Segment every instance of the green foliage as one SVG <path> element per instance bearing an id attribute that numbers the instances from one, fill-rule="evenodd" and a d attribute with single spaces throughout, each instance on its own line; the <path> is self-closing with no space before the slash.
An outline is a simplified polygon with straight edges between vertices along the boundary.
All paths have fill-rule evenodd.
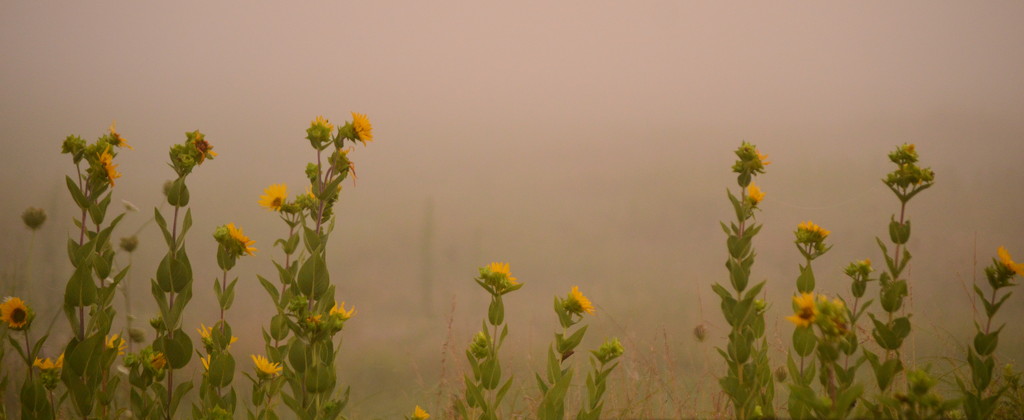
<path id="1" fill-rule="evenodd" d="M 764 333 L 765 324 L 764 317 L 765 303 L 756 298 L 766 283 L 762 282 L 747 290 L 755 254 L 751 241 L 761 229 L 760 225 L 751 222 L 758 204 L 763 196 L 755 197 L 759 190 L 753 190 L 752 183 L 753 177 L 764 172 L 764 158 L 753 145 L 745 142 L 735 152 L 738 158 L 732 170 L 739 174 L 737 180 L 741 190 L 739 198 L 727 189 L 727 195 L 734 208 L 736 221 L 720 225 L 727 236 L 726 247 L 730 255 L 725 265 L 729 272 L 729 281 L 732 291 L 719 284 L 711 286 L 721 299 L 722 312 L 730 327 L 729 342 L 725 350 L 717 349 L 728 365 L 727 374 L 719 380 L 721 387 L 730 398 L 737 418 L 743 419 L 773 414 L 774 385 L 767 355 L 768 348 Z"/>

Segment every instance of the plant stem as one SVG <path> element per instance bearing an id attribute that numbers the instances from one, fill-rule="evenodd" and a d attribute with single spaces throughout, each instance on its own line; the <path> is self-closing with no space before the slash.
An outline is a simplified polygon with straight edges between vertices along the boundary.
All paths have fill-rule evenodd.
<path id="1" fill-rule="evenodd" d="M 34 356 L 31 352 L 30 340 L 29 339 L 28 330 L 27 327 L 24 331 L 26 355 L 26 361 L 28 369 L 28 375 L 30 380 L 34 380 L 33 363 L 33 356 Z"/>

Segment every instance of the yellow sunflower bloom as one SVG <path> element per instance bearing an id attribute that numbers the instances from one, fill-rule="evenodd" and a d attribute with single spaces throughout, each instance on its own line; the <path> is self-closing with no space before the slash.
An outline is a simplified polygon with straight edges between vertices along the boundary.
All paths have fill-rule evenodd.
<path id="1" fill-rule="evenodd" d="M 758 205 L 763 199 L 765 197 L 765 193 L 757 186 L 752 182 L 748 185 L 747 192 L 748 198 L 754 206 Z"/>
<path id="2" fill-rule="evenodd" d="M 105 151 L 101 153 L 99 157 L 99 161 L 102 165 L 106 173 L 111 186 L 115 186 L 115 179 L 121 177 L 121 175 L 116 169 L 118 165 L 112 164 L 113 156 L 110 152 L 110 147 L 108 146 Z"/>
<path id="3" fill-rule="evenodd" d="M 795 305 L 796 305 L 796 311 L 794 315 L 785 318 L 799 327 L 807 327 L 814 322 L 818 312 L 813 293 L 802 293 L 801 295 L 792 297 Z"/>
<path id="4" fill-rule="evenodd" d="M 761 153 L 759 150 L 755 149 L 755 151 L 757 155 L 763 166 L 767 166 L 767 165 L 771 164 L 771 162 L 767 160 L 768 156 Z"/>
<path id="5" fill-rule="evenodd" d="M 344 301 L 339 305 L 334 305 L 330 311 L 330 315 L 340 315 L 342 320 L 347 320 L 351 318 L 356 312 L 354 306 L 347 310 L 345 308 L 345 303 Z"/>
<path id="6" fill-rule="evenodd" d="M 105 341 L 107 349 L 117 349 L 117 355 L 125 355 L 126 342 L 124 338 L 120 338 L 119 334 L 114 334 L 107 337 Z"/>
<path id="7" fill-rule="evenodd" d="M 211 359 L 211 355 L 206 355 L 208 356 L 201 357 L 200 360 L 203 366 L 205 371 L 208 372 Z"/>
<path id="8" fill-rule="evenodd" d="M 504 263 L 492 262 L 487 267 L 492 273 L 504 275 L 508 280 L 511 285 L 517 285 L 518 283 L 516 278 L 511 275 L 510 271 L 510 267 L 508 263 Z"/>
<path id="9" fill-rule="evenodd" d="M 1019 275 L 1024 275 L 1024 263 L 1015 263 L 1011 256 L 1006 249 L 1001 245 L 997 250 L 998 255 L 1001 263 L 1009 269 L 1013 271 Z"/>
<path id="10" fill-rule="evenodd" d="M 595 309 L 591 301 L 587 298 L 579 291 L 578 286 L 573 286 L 573 287 L 569 295 L 564 304 L 566 309 L 571 312 L 582 315 L 584 313 L 595 314 Z"/>
<path id="11" fill-rule="evenodd" d="M 205 326 L 202 322 L 201 325 L 197 330 L 197 331 L 200 335 L 201 339 L 209 339 L 211 338 L 212 328 Z"/>
<path id="12" fill-rule="evenodd" d="M 17 297 L 7 297 L 0 305 L 0 322 L 6 322 L 9 328 L 19 330 L 27 327 L 31 320 L 31 312 L 26 303 Z"/>
<path id="13" fill-rule="evenodd" d="M 430 415 L 423 409 L 420 406 L 416 405 L 413 414 L 411 418 L 414 420 L 425 420 L 429 419 Z"/>
<path id="14" fill-rule="evenodd" d="M 154 370 L 161 370 L 165 368 L 167 363 L 166 357 L 165 357 L 164 353 L 158 352 L 154 352 L 150 359 L 150 364 Z"/>
<path id="15" fill-rule="evenodd" d="M 811 221 L 806 221 L 798 224 L 798 231 L 803 231 L 811 234 L 815 234 L 820 236 L 820 240 L 826 238 L 831 232 L 815 224 Z"/>
<path id="16" fill-rule="evenodd" d="M 260 196 L 259 204 L 269 210 L 280 211 L 282 206 L 286 202 L 287 192 L 287 188 L 286 184 L 272 184 L 264 190 L 264 195 Z"/>
<path id="17" fill-rule="evenodd" d="M 41 359 L 37 357 L 32 365 L 44 371 L 61 369 L 63 365 L 64 354 L 62 353 L 55 362 L 49 358 Z"/>
<path id="18" fill-rule="evenodd" d="M 240 228 L 236 228 L 233 223 L 229 223 L 227 226 L 229 233 L 231 237 L 239 242 L 244 250 L 248 255 L 252 255 L 258 249 L 251 247 L 255 242 L 254 240 L 250 240 L 243 232 Z"/>
<path id="19" fill-rule="evenodd" d="M 334 125 L 330 123 L 328 119 L 327 119 L 322 116 L 317 116 L 312 123 L 313 126 L 325 127 L 328 132 L 334 129 Z"/>
<path id="20" fill-rule="evenodd" d="M 273 363 L 263 356 L 255 355 L 251 355 L 252 359 L 257 370 L 258 375 L 262 377 L 272 377 L 278 375 L 283 369 L 279 363 Z"/>
<path id="21" fill-rule="evenodd" d="M 359 141 L 361 141 L 364 145 L 373 140 L 372 126 L 366 115 L 352 112 L 353 122 L 353 126 Z"/>
<path id="22" fill-rule="evenodd" d="M 126 147 L 129 149 L 133 150 L 133 147 L 129 145 L 126 141 L 116 130 L 116 121 L 113 121 L 109 128 L 110 134 L 113 138 L 115 142 L 114 144 L 119 147 Z"/>

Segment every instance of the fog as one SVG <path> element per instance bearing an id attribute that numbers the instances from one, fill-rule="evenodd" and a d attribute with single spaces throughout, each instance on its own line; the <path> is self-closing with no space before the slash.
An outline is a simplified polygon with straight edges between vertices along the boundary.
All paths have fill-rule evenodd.
<path id="1" fill-rule="evenodd" d="M 536 398 L 531 372 L 539 370 L 557 324 L 550 302 L 576 284 L 598 306 L 583 348 L 594 348 L 609 336 L 620 336 L 627 350 L 624 368 L 616 373 L 614 408 L 637 404 L 630 388 L 653 365 L 674 373 L 655 399 L 697 415 L 711 410 L 711 399 L 686 396 L 701 387 L 710 394 L 725 366 L 713 349 L 729 331 L 709 285 L 728 280 L 722 222 L 733 218 L 725 189 L 735 186 L 732 151 L 743 141 L 754 142 L 772 163 L 757 181 L 767 195 L 761 207 L 754 280 L 767 280 L 769 337 L 781 361 L 793 327 L 785 320 L 802 257 L 792 244 L 797 223 L 810 219 L 832 231 L 833 250 L 815 262 L 819 292 L 848 293 L 849 282 L 840 269 L 854 259 L 883 260 L 875 243 L 900 203 L 879 180 L 892 168 L 885 154 L 901 143 L 915 143 L 923 164 L 936 172 L 936 185 L 911 201 L 912 358 L 946 371 L 973 334 L 971 286 L 1000 245 L 1024 260 L 1024 225 L 1021 221 L 1024 143 L 1024 5 L 1017 3 L 900 2 L 895 4 L 620 2 L 532 2 L 466 4 L 429 2 L 211 2 L 152 3 L 6 2 L 0 5 L 0 189 L 2 294 L 21 292 L 46 322 L 58 316 L 49 346 L 62 346 L 69 333 L 58 305 L 71 269 L 64 247 L 75 213 L 63 180 L 75 167 L 59 147 L 69 133 L 94 141 L 113 122 L 134 149 L 120 152 L 114 203 L 127 200 L 142 210 L 126 216 L 114 239 L 139 231 L 140 245 L 133 258 L 131 294 L 141 321 L 156 313 L 147 284 L 166 248 L 151 218 L 174 171 L 166 166 L 168 148 L 199 128 L 220 155 L 189 175 L 195 224 L 186 241 L 196 278 L 184 330 L 216 320 L 212 280 L 218 276 L 213 228 L 230 222 L 242 227 L 260 249 L 231 272 L 240 278 L 237 303 L 226 315 L 241 339 L 234 355 L 262 352 L 261 329 L 272 306 L 255 275 L 274 276 L 273 260 L 284 256 L 273 244 L 288 228 L 256 202 L 266 185 L 286 182 L 292 195 L 305 188 L 303 170 L 316 156 L 303 136 L 317 114 L 342 124 L 352 110 L 369 115 L 376 140 L 351 152 L 358 179 L 345 182 L 327 258 L 338 296 L 358 309 L 343 333 L 339 381 L 352 387 L 351 415 L 396 417 L 416 403 L 442 411 L 447 392 L 460 393 L 465 347 L 486 313 L 487 296 L 471 279 L 490 261 L 506 261 L 525 287 L 506 298 L 511 337 L 502 357 L 517 368 L 518 399 Z M 1004 363 L 1024 356 L 1024 334 L 1011 322 L 999 347 Z M 50 218 L 34 238 L 19 215 L 28 206 L 45 208 Z M 1016 295 L 999 315 L 1006 322 L 1024 314 Z M 708 342 L 696 342 L 690 332 L 700 323 L 710 330 Z"/>

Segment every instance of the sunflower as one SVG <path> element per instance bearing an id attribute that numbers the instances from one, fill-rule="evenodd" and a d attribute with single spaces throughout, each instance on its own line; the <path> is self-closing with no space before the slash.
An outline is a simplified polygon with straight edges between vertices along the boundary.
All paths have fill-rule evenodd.
<path id="1" fill-rule="evenodd" d="M 796 313 L 785 318 L 799 327 L 807 327 L 814 322 L 818 312 L 813 293 L 802 293 L 801 295 L 793 297 Z"/>
<path id="2" fill-rule="evenodd" d="M 341 302 L 341 305 L 334 305 L 330 311 L 330 315 L 340 315 L 342 320 L 347 320 L 354 316 L 355 312 L 354 305 L 348 310 L 345 309 L 345 302 Z"/>
<path id="3" fill-rule="evenodd" d="M 114 141 L 114 145 L 122 148 L 126 147 L 129 149 L 134 150 L 132 146 L 128 145 L 126 141 L 116 130 L 116 120 L 109 126 L 110 135 Z"/>
<path id="4" fill-rule="evenodd" d="M 763 166 L 767 166 L 767 165 L 771 164 L 771 162 L 766 160 L 769 156 L 760 153 L 760 151 L 755 148 L 755 153 L 757 154 L 758 160 L 760 160 Z"/>
<path id="5" fill-rule="evenodd" d="M 234 239 L 239 243 L 246 254 L 252 255 L 257 249 L 250 246 L 256 242 L 254 240 L 250 240 L 243 232 L 240 228 L 236 228 L 233 223 L 229 223 L 227 226 L 230 236 Z"/>
<path id="6" fill-rule="evenodd" d="M 567 299 L 563 303 L 565 309 L 573 313 L 580 315 L 584 313 L 595 314 L 595 309 L 591 301 L 587 298 L 579 291 L 578 286 L 573 286 L 572 290 L 571 290 Z"/>
<path id="7" fill-rule="evenodd" d="M 411 418 L 414 420 L 425 420 L 429 419 L 430 415 L 423 409 L 417 405 L 415 408 Z"/>
<path id="8" fill-rule="evenodd" d="M 125 355 L 126 341 L 122 338 L 120 338 L 119 334 L 114 334 L 107 337 L 105 342 L 108 349 L 116 349 L 118 355 Z"/>
<path id="9" fill-rule="evenodd" d="M 7 297 L 0 305 L 0 322 L 6 322 L 9 328 L 16 330 L 21 330 L 27 328 L 31 321 L 33 313 L 21 299 L 17 297 Z"/>
<path id="10" fill-rule="evenodd" d="M 112 164 L 113 156 L 110 152 L 110 146 L 108 145 L 106 149 L 99 156 L 99 161 L 105 170 L 106 174 L 111 186 L 115 186 L 115 179 L 121 177 L 121 175 L 116 169 L 118 165 Z"/>
<path id="11" fill-rule="evenodd" d="M 747 189 L 747 193 L 749 200 L 753 206 L 757 206 L 761 202 L 765 196 L 765 193 L 757 186 L 751 181 Z"/>
<path id="12" fill-rule="evenodd" d="M 157 371 L 164 369 L 167 365 L 167 361 L 166 357 L 164 353 L 158 352 L 153 352 L 150 358 L 149 362 L 153 369 Z"/>
<path id="13" fill-rule="evenodd" d="M 511 285 L 518 285 L 517 279 L 510 274 L 510 268 L 508 263 L 503 263 L 491 262 L 486 268 L 491 272 L 495 274 L 502 275 L 506 278 Z"/>
<path id="14" fill-rule="evenodd" d="M 52 370 L 61 369 L 63 365 L 64 355 L 63 353 L 56 359 L 58 360 L 54 361 L 49 358 L 41 359 L 37 357 L 32 365 L 44 371 Z"/>
<path id="15" fill-rule="evenodd" d="M 213 146 L 209 142 L 205 140 L 205 135 L 197 130 L 194 133 L 194 141 L 193 143 L 195 148 L 198 153 L 198 164 L 202 164 L 205 159 L 212 159 L 219 155 L 212 150 Z"/>
<path id="16" fill-rule="evenodd" d="M 201 357 L 200 360 L 204 368 L 204 370 L 208 372 L 211 359 L 211 355 L 206 355 L 208 356 Z"/>
<path id="17" fill-rule="evenodd" d="M 1024 275 L 1024 263 L 1015 263 L 1011 256 L 1008 252 L 1004 247 L 1000 246 L 997 250 L 998 255 L 1002 264 L 1007 268 L 1019 275 Z"/>
<path id="18" fill-rule="evenodd" d="M 311 125 L 315 127 L 322 128 L 326 129 L 327 133 L 334 129 L 334 125 L 327 119 L 322 116 L 317 116 Z"/>
<path id="19" fill-rule="evenodd" d="M 361 141 L 364 145 L 373 140 L 372 126 L 366 115 L 352 112 L 353 122 L 353 126 L 359 141 Z"/>
<path id="20" fill-rule="evenodd" d="M 280 211 L 283 204 L 285 204 L 287 193 L 287 188 L 286 184 L 272 184 L 264 190 L 264 195 L 260 196 L 259 204 L 269 210 Z"/>
<path id="21" fill-rule="evenodd" d="M 257 370 L 257 374 L 262 378 L 272 377 L 278 375 L 283 370 L 279 363 L 273 363 L 263 356 L 251 355 L 252 359 Z"/>
<path id="22" fill-rule="evenodd" d="M 819 242 L 825 239 L 831 232 L 815 224 L 811 220 L 798 224 L 797 235 L 798 241 L 803 242 Z"/>

